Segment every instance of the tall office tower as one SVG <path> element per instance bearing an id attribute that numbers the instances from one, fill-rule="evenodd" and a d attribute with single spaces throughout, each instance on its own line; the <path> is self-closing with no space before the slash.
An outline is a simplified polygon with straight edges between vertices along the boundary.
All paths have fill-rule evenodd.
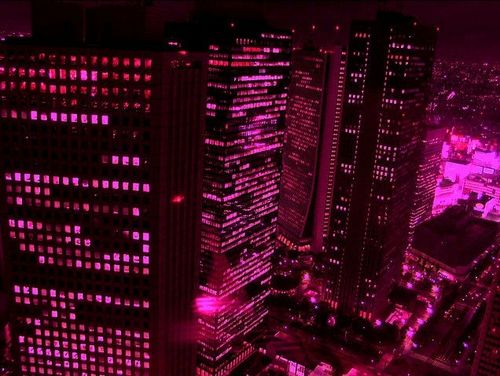
<path id="1" fill-rule="evenodd" d="M 100 14 L 101 8 L 81 8 L 80 3 L 63 4 L 65 12 L 34 13 L 34 39 L 0 44 L 0 194 L 2 245 L 5 252 L 5 273 L 12 306 L 14 345 L 19 375 L 193 375 L 195 371 L 196 347 L 193 302 L 196 295 L 200 237 L 202 136 L 205 112 L 206 75 L 206 55 L 167 51 L 163 46 L 135 48 L 135 43 L 119 34 L 123 20 L 133 21 L 143 9 L 101 9 L 107 25 L 96 34 L 89 34 L 101 24 L 84 22 Z M 71 20 L 51 19 L 51 14 L 71 14 Z M 64 43 L 58 46 L 56 36 L 64 32 Z"/>
<path id="2" fill-rule="evenodd" d="M 328 232 L 333 190 L 333 181 L 341 117 L 342 99 L 345 76 L 345 55 L 340 46 L 330 51 L 321 51 L 308 47 L 292 53 L 291 78 L 286 119 L 286 130 L 283 157 L 283 170 L 281 182 L 278 222 L 278 238 L 288 249 L 302 251 L 321 251 Z"/>
<path id="3" fill-rule="evenodd" d="M 480 330 L 479 338 L 472 370 L 471 375 L 476 376 L 482 376 L 497 375 L 500 371 L 500 355 L 499 357 L 500 342 L 500 264 L 497 262 L 495 271 L 496 275 L 491 286 L 491 290 L 487 298 L 485 315 Z"/>
<path id="4" fill-rule="evenodd" d="M 421 25 L 414 19 L 398 13 L 378 13 L 376 21 L 354 22 L 351 29 L 346 78 L 346 86 L 332 209 L 330 244 L 332 275 L 327 292 L 327 300 L 341 312 L 373 320 L 385 304 L 387 294 L 393 280 L 398 277 L 404 249 L 407 243 L 411 201 L 414 190 L 418 164 L 416 160 L 418 147 L 423 137 L 424 118 L 432 67 L 436 35 L 435 30 Z"/>
<path id="5" fill-rule="evenodd" d="M 281 158 L 290 60 L 291 35 L 252 24 L 224 22 L 224 29 L 216 32 L 209 48 L 209 67 L 205 148 L 205 162 L 203 182 L 201 279 L 198 303 L 199 320 L 201 325 L 198 375 L 227 375 L 253 353 L 251 342 L 268 311 L 263 302 L 268 295 L 271 264 L 270 258 L 275 248 Z"/>
<path id="6" fill-rule="evenodd" d="M 446 128 L 439 127 L 435 127 L 431 125 L 427 125 L 423 141 L 420 146 L 419 161 L 415 191 L 413 199 L 409 225 L 409 239 L 408 246 L 412 241 L 415 228 L 417 225 L 431 218 L 432 214 L 432 209 L 437 183 L 437 178 L 439 173 L 442 148 L 446 133 Z"/>

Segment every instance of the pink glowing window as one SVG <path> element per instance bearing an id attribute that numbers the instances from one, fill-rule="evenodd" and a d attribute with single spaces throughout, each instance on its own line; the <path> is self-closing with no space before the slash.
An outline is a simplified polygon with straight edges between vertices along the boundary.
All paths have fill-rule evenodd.
<path id="1" fill-rule="evenodd" d="M 113 57 L 112 60 L 112 65 L 113 67 L 117 67 L 119 64 L 119 58 L 117 57 Z"/>
<path id="2" fill-rule="evenodd" d="M 148 184 L 143 184 L 143 191 L 146 192 L 150 192 L 150 185 Z"/>
<path id="3" fill-rule="evenodd" d="M 69 75 L 71 80 L 76 80 L 77 78 L 77 71 L 73 69 L 69 71 L 71 72 L 70 73 Z"/>
<path id="4" fill-rule="evenodd" d="M 98 122 L 98 115 L 93 115 L 95 114 L 91 115 L 91 123 L 93 124 L 97 124 Z"/>
<path id="5" fill-rule="evenodd" d="M 34 110 L 30 112 L 30 119 L 32 120 L 36 120 L 38 119 L 38 115 L 37 111 Z"/>
<path id="6" fill-rule="evenodd" d="M 130 65 L 130 58 L 123 58 L 123 66 L 125 67 L 129 67 Z"/>
<path id="7" fill-rule="evenodd" d="M 127 156 L 123 156 L 122 158 L 122 162 L 123 164 L 128 166 L 129 164 L 129 157 Z"/>
<path id="8" fill-rule="evenodd" d="M 49 87 L 49 91 L 51 94 L 55 94 L 57 93 L 57 89 L 56 85 L 50 85 Z"/>
<path id="9" fill-rule="evenodd" d="M 98 72 L 96 71 L 91 71 L 91 80 L 93 81 L 97 81 L 98 79 Z"/>
<path id="10" fill-rule="evenodd" d="M 51 79 L 55 79 L 56 77 L 56 70 L 54 69 L 50 69 L 48 70 L 49 74 L 49 78 Z"/>
<path id="11" fill-rule="evenodd" d="M 119 157 L 117 156 L 112 156 L 112 164 L 119 164 Z"/>
<path id="12" fill-rule="evenodd" d="M 66 122 L 68 121 L 68 117 L 66 113 L 61 113 L 60 116 L 61 116 L 61 120 L 62 122 Z"/>
<path id="13" fill-rule="evenodd" d="M 61 85 L 59 88 L 60 95 L 61 94 L 65 94 L 67 93 L 67 89 L 66 85 Z"/>
<path id="14" fill-rule="evenodd" d="M 88 78 L 88 74 L 87 70 L 80 70 L 80 79 L 84 81 L 86 81 Z"/>
<path id="15" fill-rule="evenodd" d="M 71 121 L 72 123 L 76 123 L 78 120 L 78 115 L 73 113 L 69 116 L 71 117 Z"/>
<path id="16" fill-rule="evenodd" d="M 148 58 L 146 59 L 145 60 L 145 68 L 150 69 L 152 66 L 152 59 Z"/>
<path id="17" fill-rule="evenodd" d="M 134 58 L 134 66 L 135 68 L 139 68 L 140 67 L 142 62 L 140 58 Z"/>
<path id="18" fill-rule="evenodd" d="M 139 166 L 140 164 L 140 158 L 138 157 L 133 157 L 132 162 L 133 162 L 133 166 Z"/>
<path id="19" fill-rule="evenodd" d="M 108 125 L 109 121 L 109 116 L 107 115 L 102 115 L 102 124 L 107 125 Z"/>

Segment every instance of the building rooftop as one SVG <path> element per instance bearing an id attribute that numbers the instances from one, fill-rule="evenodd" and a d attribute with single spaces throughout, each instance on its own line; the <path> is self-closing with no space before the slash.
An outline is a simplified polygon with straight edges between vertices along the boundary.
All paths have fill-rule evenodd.
<path id="1" fill-rule="evenodd" d="M 463 208 L 458 206 L 449 208 L 439 215 L 430 220 L 423 223 L 416 228 L 413 244 L 413 248 L 451 267 L 457 267 L 469 265 L 475 259 L 495 241 L 498 230 L 498 223 L 493 222 L 478 218 L 473 216 Z"/>

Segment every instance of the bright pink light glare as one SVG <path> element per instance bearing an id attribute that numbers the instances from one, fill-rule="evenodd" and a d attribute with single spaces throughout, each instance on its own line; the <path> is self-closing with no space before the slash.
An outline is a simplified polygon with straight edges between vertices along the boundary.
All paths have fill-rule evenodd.
<path id="1" fill-rule="evenodd" d="M 185 196 L 181 194 L 177 194 L 179 195 L 174 195 L 171 200 L 171 202 L 175 204 L 179 204 L 183 202 L 185 198 Z"/>
<path id="2" fill-rule="evenodd" d="M 204 297 L 200 297 L 196 298 L 195 303 L 196 311 L 201 315 L 205 315 L 207 316 L 215 314 L 220 309 L 222 305 L 218 298 L 217 297 L 207 296 L 202 296 Z"/>

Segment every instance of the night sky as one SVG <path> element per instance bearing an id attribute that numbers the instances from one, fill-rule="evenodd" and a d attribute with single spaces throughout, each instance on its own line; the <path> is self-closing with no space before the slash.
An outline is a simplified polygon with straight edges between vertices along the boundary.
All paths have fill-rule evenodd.
<path id="1" fill-rule="evenodd" d="M 371 19 L 379 8 L 398 11 L 415 16 L 424 23 L 436 25 L 440 28 L 437 56 L 441 57 L 474 61 L 500 62 L 500 23 L 497 18 L 500 13 L 500 2 L 496 1 L 349 1 L 275 1 L 207 0 L 200 3 L 212 10 L 218 10 L 234 13 L 241 12 L 245 14 L 262 13 L 272 25 L 284 28 L 295 28 L 299 40 L 310 33 L 312 23 L 316 25 L 316 38 L 325 46 L 339 42 L 346 43 L 350 21 L 354 19 Z M 0 1 L 0 30 L 15 31 L 30 31 L 30 10 L 29 1 L 4 1 Z M 190 12 L 196 5 L 197 1 L 156 1 L 152 3 L 158 10 L 169 14 L 176 20 L 187 19 Z M 337 24 L 341 27 L 339 33 L 334 31 Z M 87 1 L 93 3 L 98 1 Z"/>

